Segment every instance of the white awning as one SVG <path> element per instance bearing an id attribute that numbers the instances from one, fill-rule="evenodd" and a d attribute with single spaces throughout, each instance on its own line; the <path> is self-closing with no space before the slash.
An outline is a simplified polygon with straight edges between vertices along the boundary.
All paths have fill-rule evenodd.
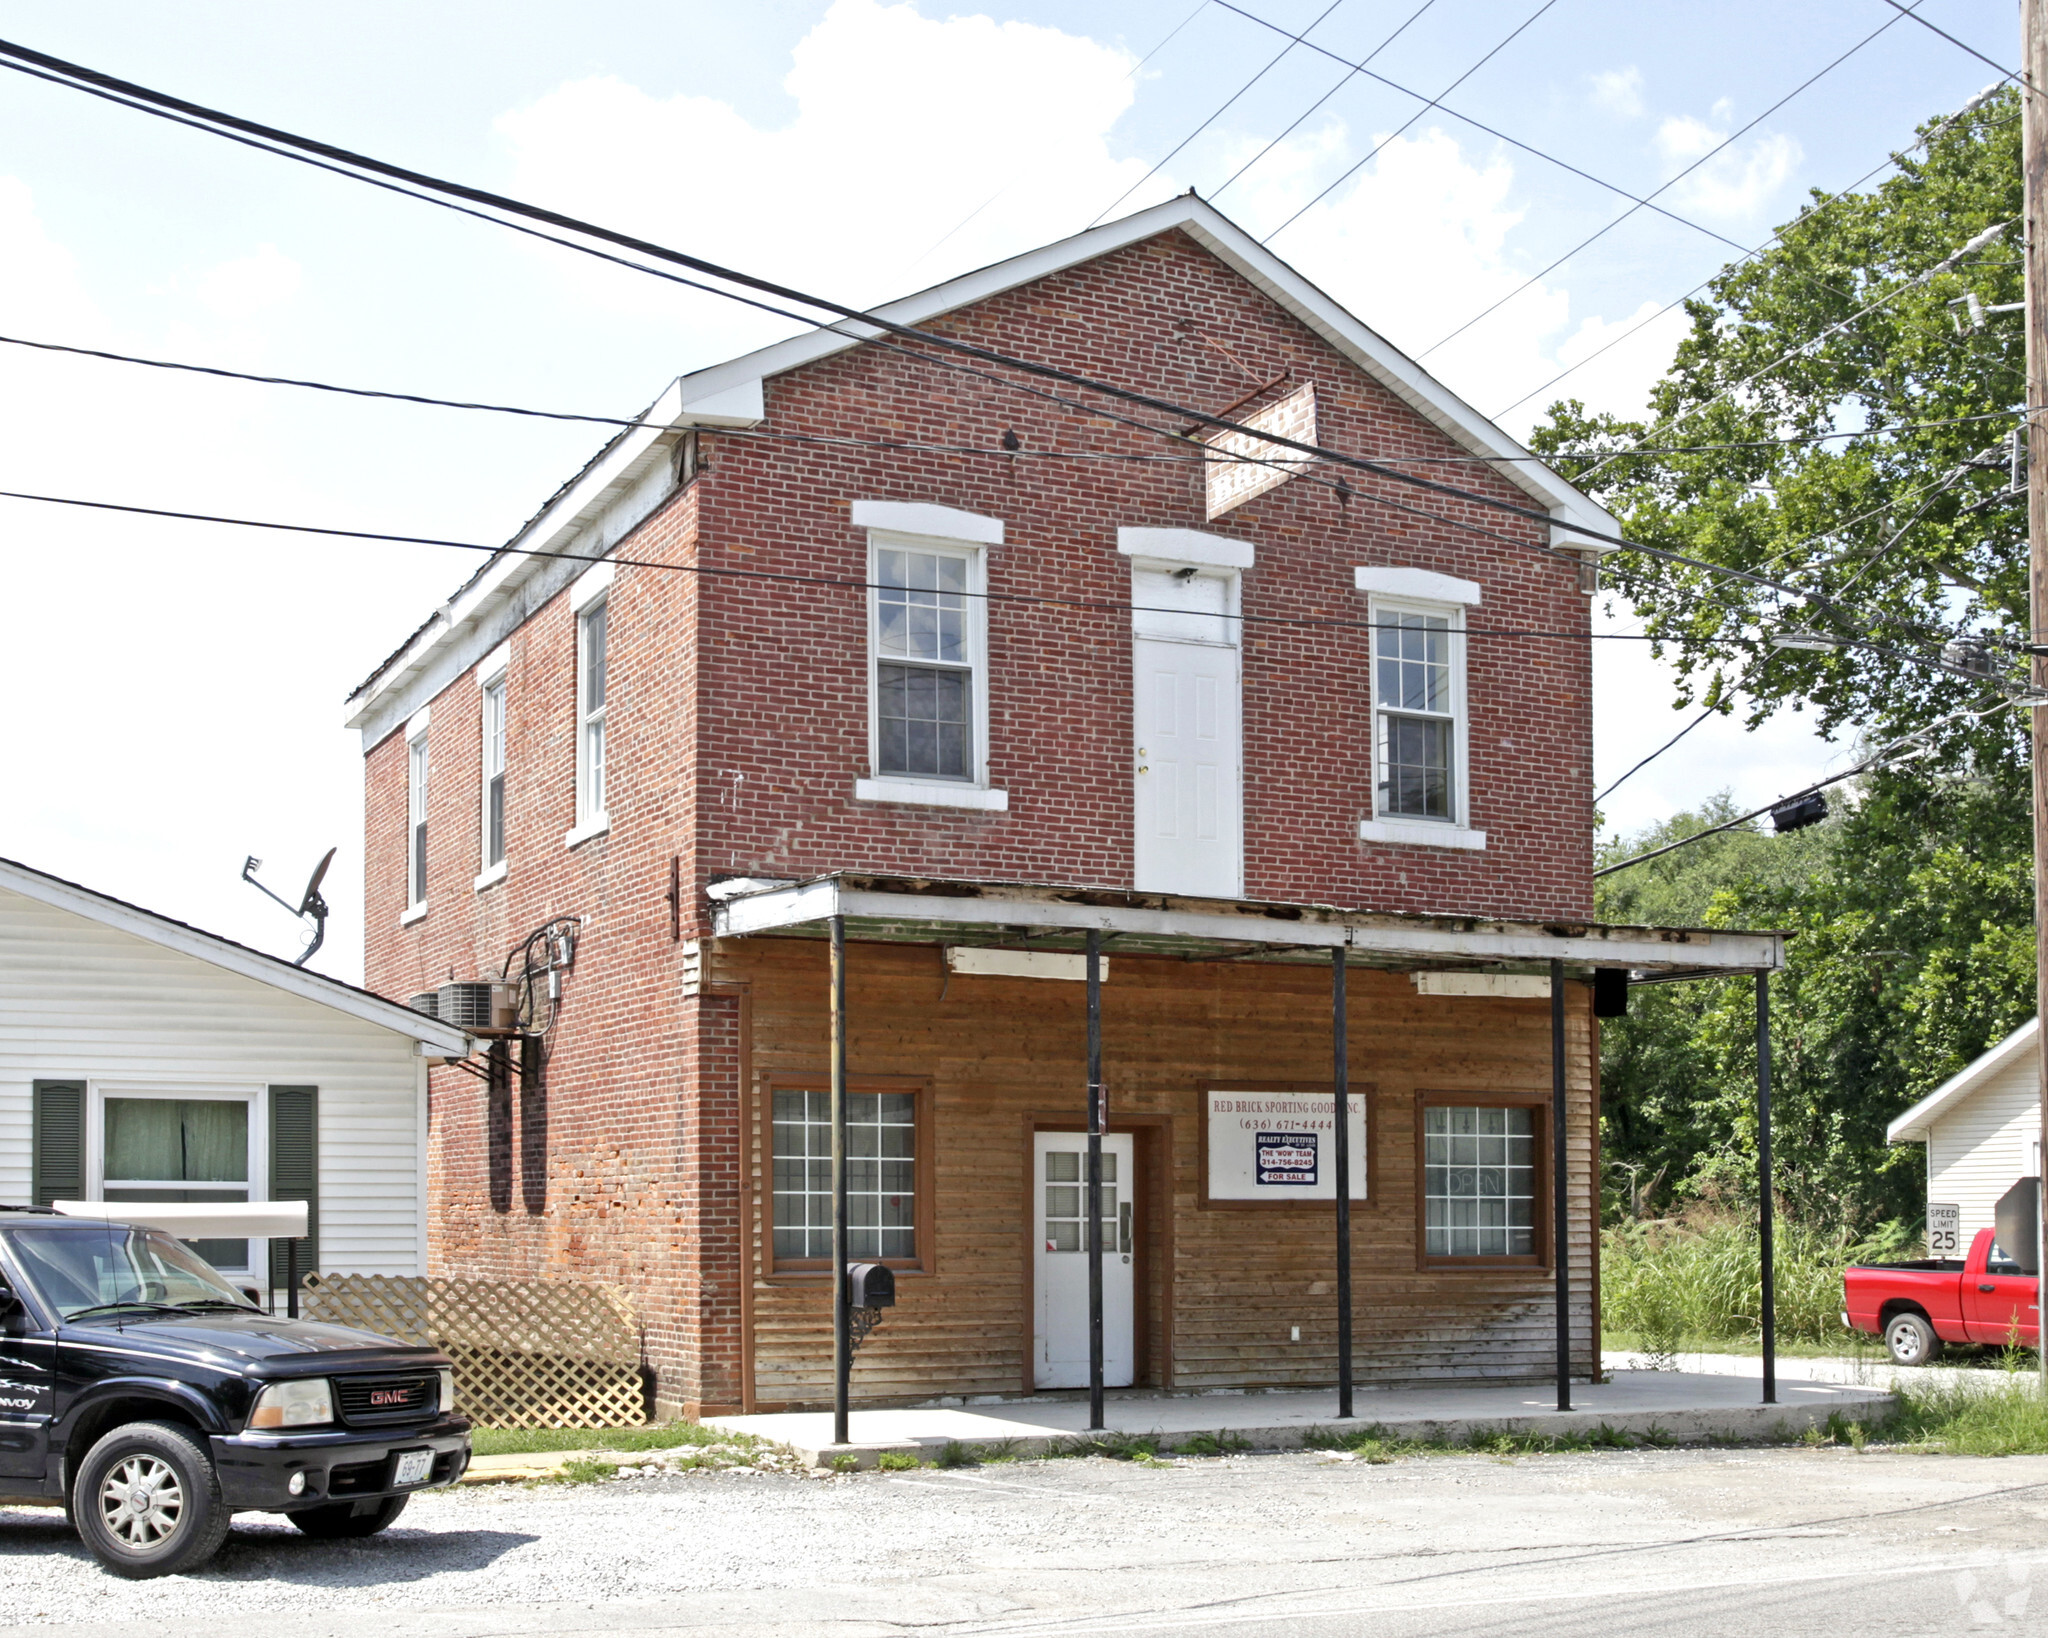
<path id="1" fill-rule="evenodd" d="M 62 1215 L 98 1219 L 129 1226 L 158 1229 L 185 1239 L 214 1238 L 305 1238 L 309 1229 L 309 1212 L 307 1202 L 217 1203 L 165 1203 L 56 1201 L 53 1208 Z"/>
<path id="2" fill-rule="evenodd" d="M 1640 979 L 1708 976 L 1782 969 L 1785 935 L 1779 932 L 1607 925 L 1589 922 L 1524 923 L 1458 915 L 1360 911 L 1331 906 L 1208 899 L 1123 890 L 961 882 L 842 873 L 713 899 L 713 931 L 718 937 L 823 935 L 828 917 L 844 916 L 849 938 L 1070 950 L 1093 928 L 1116 954 L 1328 963 L 1339 948 L 1347 963 L 1410 970 L 1481 968 L 1542 972 L 1550 960 L 1562 960 L 1576 979 L 1597 968 L 1624 968 Z"/>

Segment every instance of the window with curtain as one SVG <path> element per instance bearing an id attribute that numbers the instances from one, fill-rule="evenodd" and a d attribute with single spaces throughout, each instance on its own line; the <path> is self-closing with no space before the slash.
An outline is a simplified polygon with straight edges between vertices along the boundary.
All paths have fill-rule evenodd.
<path id="1" fill-rule="evenodd" d="M 1536 1154 L 1535 1111 L 1527 1106 L 1432 1106 L 1424 1111 L 1424 1182 L 1426 1253 L 1433 1257 L 1502 1257 L 1535 1255 Z"/>
<path id="2" fill-rule="evenodd" d="M 207 1203 L 249 1200 L 249 1103 L 243 1100 L 108 1097 L 103 1103 L 102 1195 L 107 1201 Z M 192 1241 L 197 1253 L 217 1267 L 241 1270 L 249 1266 L 248 1241 L 238 1239 Z"/>
<path id="3" fill-rule="evenodd" d="M 849 1256 L 857 1260 L 908 1260 L 917 1257 L 915 1222 L 916 1097 L 912 1093 L 847 1093 Z M 832 1219 L 830 1094 L 822 1091 L 777 1091 L 773 1105 L 774 1249 L 776 1262 L 830 1261 Z"/>

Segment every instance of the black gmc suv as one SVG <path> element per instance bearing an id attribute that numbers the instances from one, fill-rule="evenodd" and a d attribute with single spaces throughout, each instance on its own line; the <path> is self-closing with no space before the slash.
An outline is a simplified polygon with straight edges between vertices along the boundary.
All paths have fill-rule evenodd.
<path id="1" fill-rule="evenodd" d="M 83 1541 L 110 1571 L 134 1579 L 189 1571 L 216 1553 L 237 1510 L 281 1512 L 306 1534 L 326 1538 L 370 1536 L 393 1523 L 413 1490 L 454 1483 L 470 1461 L 469 1422 L 454 1414 L 451 1361 L 442 1353 L 353 1329 L 267 1315 L 182 1243 L 164 1232 L 0 1207 L 0 1505 L 63 1505 Z"/>

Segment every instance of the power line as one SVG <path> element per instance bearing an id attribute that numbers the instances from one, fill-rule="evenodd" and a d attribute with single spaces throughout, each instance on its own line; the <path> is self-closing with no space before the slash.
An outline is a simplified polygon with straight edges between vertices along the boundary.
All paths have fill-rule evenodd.
<path id="1" fill-rule="evenodd" d="M 928 365 L 945 365 L 1086 414 L 1184 442 L 1184 433 L 990 374 L 960 359 L 936 358 L 881 338 L 838 330 L 848 320 L 899 338 L 1078 388 L 1255 441 L 1254 445 L 1286 450 L 1552 528 L 1556 524 L 1550 513 L 1240 423 L 1052 365 L 1016 357 L 882 317 L 553 211 L 432 176 L 205 107 L 1 40 L 0 65 L 144 112 L 525 232 L 599 258 L 788 316 L 854 340 L 904 353 Z M 758 292 L 833 313 L 833 320 L 810 319 L 736 291 L 704 284 L 462 205 L 453 199 L 564 228 Z M 1801 598 L 1849 624 L 1855 617 L 1816 594 L 1804 594 L 1744 570 L 1645 545 L 1611 533 L 1571 523 L 1569 532 L 1589 542 L 1612 545 Z M 1461 518 L 1396 501 L 1370 491 L 1356 491 L 1374 504 L 1422 516 L 1468 533 L 1575 562 L 1575 553 L 1504 534 Z M 1839 639 L 1879 655 L 1976 680 L 1975 674 L 1949 662 L 1891 648 L 1865 635 Z M 1236 457 L 1288 470 L 1300 463 L 1245 455 Z M 1310 477 L 1347 495 L 1350 488 Z"/>
<path id="2" fill-rule="evenodd" d="M 1300 40 L 1295 38 L 1285 46 L 1164 156 L 1152 165 L 1137 182 L 1128 187 L 1086 225 L 1091 228 L 1160 172 L 1165 166 L 1291 53 Z M 1304 37 L 1343 4 L 1344 0 L 1332 1 L 1303 31 Z"/>
<path id="3" fill-rule="evenodd" d="M 1734 267 L 1757 258 L 1791 232 L 1815 222 L 1821 214 L 1849 198 L 1879 172 L 1904 162 L 1904 153 L 1893 153 L 1854 181 L 1772 233 L 1761 244 L 1746 249 L 1736 262 L 1723 267 L 1688 291 L 1622 331 L 1551 378 L 1491 414 L 1494 420 L 1541 394 L 1705 290 Z M 1914 140 L 1905 151 L 1932 141 L 1973 112 L 2003 87 L 1995 84 L 1980 91 L 1955 112 Z"/>
<path id="4" fill-rule="evenodd" d="M 564 411 L 345 385 L 308 378 L 264 374 L 0 334 L 0 344 L 261 385 L 293 387 L 345 396 L 627 429 L 655 425 L 643 415 L 628 417 Z M 761 428 L 720 428 L 717 435 L 924 452 L 1046 459 L 1092 459 L 1200 464 L 1216 457 L 1204 454 L 1154 456 L 968 445 L 922 444 L 905 440 L 855 438 L 773 431 Z M 1728 443 L 1634 448 L 1618 453 L 1629 457 L 1721 452 L 1842 440 L 2006 418 L 2018 412 L 1999 412 L 1851 431 L 1834 431 Z M 1397 465 L 1511 465 L 1525 462 L 1553 467 L 1560 460 L 1591 459 L 1609 452 L 1596 450 L 1506 455 L 1472 454 L 1418 456 L 1376 452 L 1370 458 Z"/>
<path id="5" fill-rule="evenodd" d="M 1212 203 L 1216 200 L 1320 108 L 1345 85 L 1381 54 L 1413 24 L 1436 4 L 1436 0 L 1422 0 L 1422 4 L 1379 43 L 1359 64 L 1347 67 L 1346 72 L 1325 93 L 1235 172 L 1209 196 Z M 1297 43 L 1306 43 L 1297 37 Z"/>
<path id="6" fill-rule="evenodd" d="M 1299 41 L 1310 50 L 1399 93 L 1415 99 L 1468 126 L 1622 198 L 1644 205 L 1653 212 L 1723 243 L 1737 244 L 1714 230 L 1675 213 L 1529 143 L 1398 82 L 1312 42 L 1300 39 L 1282 26 L 1226 0 L 1212 2 L 1261 27 Z"/>
<path id="7" fill-rule="evenodd" d="M 1647 195 L 1644 201 L 1631 206 L 1572 249 L 1416 355 L 1420 361 L 1528 289 L 1665 192 L 1719 154 L 1892 27 L 1901 19 L 1893 17 L 1835 58 L 1781 98 Z"/>
<path id="8" fill-rule="evenodd" d="M 1338 188 L 1433 109 L 1439 107 L 1442 99 L 1475 74 L 1553 7 L 1557 0 L 1543 0 L 1536 10 L 1454 80 L 1435 98 L 1428 99 L 1405 122 L 1266 236 L 1261 242 L 1268 243 Z"/>
<path id="9" fill-rule="evenodd" d="M 1997 71 L 2005 80 L 2017 83 L 2032 91 L 2036 89 L 2023 74 L 2008 68 L 1921 16 L 1911 7 L 1899 4 L 1899 0 L 1886 0 L 1897 10 L 1974 58 Z"/>

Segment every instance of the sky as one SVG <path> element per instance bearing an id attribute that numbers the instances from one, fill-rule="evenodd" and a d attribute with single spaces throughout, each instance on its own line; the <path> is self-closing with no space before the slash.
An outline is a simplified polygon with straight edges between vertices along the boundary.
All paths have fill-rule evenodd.
<path id="1" fill-rule="evenodd" d="M 331 5 L 0 2 L 1 37 L 196 101 L 587 218 L 856 304 L 886 300 L 1193 188 L 1519 436 L 1557 395 L 1632 414 L 1669 358 L 1682 315 L 1665 309 L 1796 212 L 1809 189 L 1849 186 L 1996 74 L 1880 0 L 1620 4 L 1617 0 L 1027 0 L 978 8 L 924 0 Z M 316 968 L 353 980 L 361 971 L 360 745 L 342 723 L 345 695 L 475 567 L 476 553 L 252 531 L 0 499 L 0 661 L 14 706 L 0 715 L 0 853 L 287 956 L 299 949 L 298 924 L 238 878 L 246 856 L 289 898 L 329 846 L 334 920 Z M 674 377 L 785 334 L 785 322 L 12 73 L 0 82 L 0 335 L 439 396 L 618 415 L 637 411 Z M 204 379 L 0 344 L 0 490 L 496 544 L 601 441 L 590 429 Z M 1635 831 L 1724 790 L 1755 807 L 1854 760 L 1788 712 L 1754 731 L 1717 718 L 1602 804 L 1610 828 Z M 1688 720 L 1647 644 L 1596 643 L 1597 788 L 1603 788 Z M 2015 57 L 2015 8 L 1982 0 L 1922 0 L 1926 17 L 2000 63 Z M 1628 202 L 1672 181 L 1663 217 Z M 1632 630 L 1627 609 L 1602 610 L 1603 629 Z"/>

